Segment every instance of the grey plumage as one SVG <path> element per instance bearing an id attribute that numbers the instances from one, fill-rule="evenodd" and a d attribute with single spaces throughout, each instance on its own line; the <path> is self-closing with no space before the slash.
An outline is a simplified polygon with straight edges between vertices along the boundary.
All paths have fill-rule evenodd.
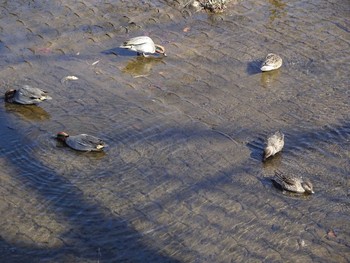
<path id="1" fill-rule="evenodd" d="M 282 65 L 282 58 L 279 56 L 275 54 L 271 53 L 269 53 L 266 57 L 261 66 L 261 71 L 269 71 L 277 69 L 281 67 Z"/>
<path id="2" fill-rule="evenodd" d="M 106 145 L 103 140 L 100 139 L 94 136 L 86 134 L 82 134 L 71 136 L 64 132 L 61 132 L 57 134 L 57 139 L 62 141 L 66 143 L 69 147 L 78 151 L 102 151 L 102 149 L 106 147 Z"/>
<path id="3" fill-rule="evenodd" d="M 264 154 L 263 159 L 264 161 L 268 158 L 274 155 L 282 150 L 284 146 L 284 134 L 280 131 L 278 131 L 268 137 L 266 146 L 264 150 Z"/>
<path id="4" fill-rule="evenodd" d="M 45 100 L 48 100 L 52 99 L 48 94 L 47 92 L 42 90 L 38 88 L 32 87 L 28 85 L 24 85 L 18 89 L 14 89 L 6 91 L 5 95 L 5 99 L 6 101 L 11 103 L 26 104 L 26 105 L 39 103 Z"/>
<path id="5" fill-rule="evenodd" d="M 141 54 L 146 57 L 149 56 L 146 54 L 152 54 L 157 53 L 161 54 L 166 55 L 165 52 L 164 47 L 159 45 L 155 44 L 151 38 L 147 36 L 138 36 L 140 37 L 136 37 L 129 39 L 130 40 L 124 42 L 119 48 L 123 48 L 131 50 L 136 52 L 139 54 Z"/>
<path id="6" fill-rule="evenodd" d="M 280 187 L 284 190 L 297 193 L 307 193 L 311 194 L 314 193 L 312 183 L 308 180 L 303 180 L 302 177 L 294 176 L 285 174 L 279 171 L 275 171 L 275 176 L 272 180 Z"/>

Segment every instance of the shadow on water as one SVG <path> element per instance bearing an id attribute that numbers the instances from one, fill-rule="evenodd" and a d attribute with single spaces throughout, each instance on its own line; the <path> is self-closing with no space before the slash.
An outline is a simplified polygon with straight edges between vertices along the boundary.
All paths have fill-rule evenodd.
<path id="1" fill-rule="evenodd" d="M 339 124 L 335 125 L 325 125 L 322 129 L 318 130 L 312 130 L 308 132 L 299 132 L 293 133 L 286 130 L 284 133 L 285 135 L 285 145 L 283 150 L 286 152 L 294 152 L 297 154 L 305 150 L 311 150 L 315 149 L 315 144 L 321 142 L 330 144 L 331 143 L 335 143 L 340 145 L 345 144 L 349 141 L 350 135 L 350 121 L 344 121 Z"/>
<path id="2" fill-rule="evenodd" d="M 261 67 L 263 60 L 255 60 L 247 63 L 247 67 L 246 71 L 249 75 L 253 75 L 261 73 L 260 67 Z"/>
<path id="3" fill-rule="evenodd" d="M 101 54 L 107 55 L 124 56 L 137 56 L 137 52 L 129 50 L 124 48 L 123 48 L 118 47 L 114 48 L 102 51 Z"/>
<path id="4" fill-rule="evenodd" d="M 93 203 L 84 197 L 84 193 L 73 184 L 54 171 L 45 167 L 45 165 L 31 156 L 32 162 L 36 163 L 35 167 L 27 165 L 23 162 L 17 163 L 11 153 L 6 155 L 7 163 L 17 171 L 15 177 L 21 181 L 26 181 L 26 186 L 34 191 L 52 210 L 65 225 L 70 225 L 71 229 L 61 235 L 60 239 L 65 241 L 63 247 L 49 248 L 43 248 L 6 242 L 2 237 L 0 241 L 2 251 L 1 256 L 12 262 L 23 262 L 24 257 L 28 263 L 28 254 L 33 259 L 52 258 L 57 261 L 68 256 L 88 260 L 110 260 L 130 262 L 179 262 L 171 257 L 163 255 L 155 249 L 143 243 L 144 236 L 134 229 L 130 227 L 125 219 L 116 216 L 108 209 L 98 204 Z M 200 180 L 183 189 L 165 195 L 157 201 L 162 208 L 175 201 L 177 203 L 189 199 L 198 193 L 217 191 L 219 185 L 231 185 L 234 178 L 234 185 L 240 189 L 247 189 L 246 181 L 234 175 L 245 173 L 254 173 L 254 167 L 250 167 L 251 162 L 248 160 L 237 166 L 232 165 L 227 169 L 216 172 L 212 177 Z M 307 133 L 300 133 L 292 135 L 287 132 L 286 137 L 291 146 L 287 146 L 283 155 L 292 150 L 300 151 L 304 146 L 308 147 L 318 140 L 341 143 L 343 141 L 348 141 L 350 134 L 350 122 L 347 121 L 339 125 L 326 127 L 322 130 L 314 130 Z M 190 132 L 193 136 L 209 136 L 208 131 L 188 131 L 177 128 L 171 131 L 188 138 Z M 141 210 L 144 214 L 148 213 L 147 203 L 135 204 L 134 211 Z M 257 142 L 248 144 L 256 153 L 262 146 L 263 140 L 259 138 Z M 11 152 L 12 145 L 0 140 L 1 152 Z M 3 127 L 0 131 L 0 136 L 7 132 L 6 116 L 0 116 L 0 119 L 4 120 Z M 179 137 L 166 134 L 155 136 L 153 140 L 166 140 L 170 137 Z M 232 229 L 232 236 L 245 232 L 244 227 Z M 182 244 L 181 237 L 177 238 L 175 234 L 170 241 Z M 21 139 L 22 135 L 17 131 L 12 131 L 12 137 Z M 226 193 L 229 199 L 236 200 L 235 192 Z M 273 230 L 269 221 L 265 221 L 266 226 L 258 226 Z M 262 181 L 263 186 L 271 188 L 271 184 L 267 181 Z M 39 180 L 31 178 L 28 174 L 32 174 L 43 179 Z M 281 217 L 288 218 L 288 214 L 276 212 Z M 249 195 L 258 197 L 258 193 L 249 191 Z M 213 228 L 222 228 L 217 224 L 211 224 Z M 125 136 L 125 134 L 117 134 L 118 138 Z M 265 244 L 273 245 L 268 239 Z M 133 132 L 129 130 L 125 133 L 129 135 Z M 267 209 L 274 209 L 271 204 Z M 240 204 L 245 207 L 245 201 Z M 22 175 L 25 170 L 26 176 Z M 257 213 L 256 218 L 260 218 Z"/>
<path id="5" fill-rule="evenodd" d="M 264 166 L 275 166 L 281 163 L 283 155 L 295 154 L 312 149 L 314 149 L 314 144 L 321 142 L 333 143 L 342 144 L 342 142 L 346 143 L 350 137 L 350 121 L 346 121 L 342 123 L 337 125 L 328 125 L 324 126 L 322 130 L 314 130 L 307 132 L 297 132 L 289 131 L 284 127 L 283 132 L 285 135 L 285 144 L 283 150 L 272 158 L 270 158 L 264 162 Z M 263 161 L 263 152 L 266 145 L 266 141 L 267 135 L 265 137 L 259 136 L 254 140 L 247 143 L 246 145 L 251 151 L 250 157 L 257 161 Z"/>
<path id="6" fill-rule="evenodd" d="M 23 245 L 18 242 L 6 242 L 4 236 L 0 237 L 0 255 L 4 262 L 38 262 L 44 258 L 50 259 L 54 262 L 67 262 L 64 257 L 72 255 L 71 262 L 79 260 L 126 262 L 167 262 L 176 260 L 159 252 L 162 248 L 153 248 L 150 242 L 143 242 L 147 235 L 137 231 L 128 225 L 128 221 L 113 213 L 107 208 L 88 199 L 76 185 L 55 171 L 46 168 L 45 164 L 31 155 L 28 160 L 35 163 L 35 167 L 22 162 L 17 162 L 19 158 L 13 158 L 11 142 L 1 140 L 0 145 L 0 151 L 8 164 L 15 171 L 13 177 L 25 183 L 23 187 L 31 189 L 48 208 L 61 220 L 63 224 L 72 227 L 59 237 L 65 242 L 63 246 L 52 248 L 45 248 L 34 245 Z M 244 197 L 254 196 L 259 201 L 264 193 L 260 193 L 246 183 L 246 175 L 254 177 L 258 174 L 261 167 L 248 160 L 237 166 L 231 158 L 229 168 L 214 172 L 198 170 L 209 174 L 205 178 L 178 190 L 166 192 L 163 197 L 156 200 L 164 207 L 173 202 L 177 203 L 195 197 L 199 194 L 216 193 L 223 191 L 218 185 L 228 185 L 227 200 L 238 200 L 243 205 L 243 210 L 236 213 L 224 214 L 240 223 L 228 229 L 227 235 L 237 240 L 237 245 L 233 243 L 229 250 L 222 244 L 223 238 L 215 244 L 218 250 L 223 254 L 241 251 L 247 258 L 251 256 L 260 261 L 267 261 L 266 257 L 261 253 L 269 248 L 276 250 L 286 245 L 285 257 L 296 254 L 289 242 L 285 239 L 275 241 L 275 236 L 271 235 L 260 236 L 257 243 L 261 245 L 248 247 L 254 237 L 245 235 L 246 229 L 255 236 L 260 235 L 253 228 L 273 228 L 271 234 L 278 229 L 283 230 L 283 222 L 300 222 L 304 216 L 312 222 L 313 217 L 308 212 L 304 212 L 297 204 L 293 206 L 286 205 L 287 208 L 295 208 L 301 212 L 296 215 L 288 214 L 288 209 L 279 209 L 266 201 L 253 203 L 245 200 L 240 200 L 241 196 L 232 190 L 242 191 L 248 193 Z M 294 154 L 299 154 L 313 147 L 313 143 L 321 140 L 327 143 L 332 143 L 349 145 L 349 120 L 337 126 L 328 126 L 323 129 L 312 130 L 307 132 L 293 132 L 292 126 L 286 135 L 288 142 L 280 157 L 287 158 Z M 198 255 L 198 262 L 215 262 L 215 256 L 206 258 L 201 257 L 201 253 L 206 254 L 207 248 L 205 241 L 198 245 L 194 242 L 193 247 L 185 247 L 184 239 L 198 230 L 187 223 L 186 230 L 182 233 L 174 233 L 169 242 L 177 241 L 178 247 L 172 254 L 189 252 Z M 239 215 L 249 212 L 260 218 L 256 210 L 264 206 L 263 215 L 279 215 L 278 225 L 272 226 L 270 218 L 248 222 L 246 217 Z M 189 134 L 193 137 L 200 136 L 210 140 L 209 134 L 202 130 L 195 130 L 191 132 L 183 132 L 181 126 L 173 130 L 175 134 L 183 135 L 188 140 Z M 115 134 L 114 142 L 121 138 L 130 138 L 141 141 L 144 137 L 145 131 L 140 132 L 140 137 L 134 131 L 127 129 L 124 133 Z M 101 53 L 108 55 L 135 56 L 134 52 L 122 49 L 112 49 Z M 219 238 L 224 237 L 224 233 L 220 233 L 223 229 L 220 225 L 220 219 L 227 219 L 218 217 L 218 222 L 208 224 L 204 221 L 203 228 L 209 225 L 219 233 Z M 335 251 L 332 246 L 324 246 L 318 249 L 321 253 L 312 257 L 321 261 L 320 255 L 331 257 L 325 251 Z M 194 236 L 195 241 L 201 242 L 202 234 L 214 239 L 216 233 L 199 229 L 199 234 Z M 246 68 L 249 75 L 260 73 L 257 62 L 253 62 Z M 259 141 L 252 145 L 258 145 L 252 154 L 253 159 L 260 160 L 259 146 L 263 140 Z M 15 141 L 22 141 L 24 135 L 19 131 L 13 130 L 11 134 Z M 7 134 L 10 123 L 3 121 L 0 130 L 0 135 Z M 140 202 L 131 206 L 140 207 L 143 213 L 150 212 L 150 208 L 144 208 L 146 202 Z M 154 136 L 154 141 L 169 140 L 170 136 Z M 279 18 L 279 14 L 271 13 L 271 20 Z M 231 258 L 232 262 L 242 262 L 242 258 Z M 306 254 L 313 254 L 315 250 L 306 250 Z M 7 120 L 6 116 L 0 116 L 0 120 Z M 275 4 L 283 1 L 271 0 Z M 32 58 L 28 56 L 26 60 L 30 62 Z M 306 249 L 315 245 L 310 243 Z M 270 164 L 279 159 L 277 156 Z M 200 216 L 206 214 L 197 211 Z M 222 210 L 228 209 L 223 204 Z M 37 180 L 30 176 L 42 178 Z M 71 57 L 63 55 L 63 59 Z M 17 153 L 22 146 L 16 148 Z M 26 170 L 26 177 L 22 174 Z M 244 228 L 248 223 L 250 227 Z M 195 249 L 201 247 L 202 251 Z M 215 202 L 210 208 L 215 207 Z M 188 163 L 192 164 L 189 158 Z M 235 184 L 236 188 L 231 186 Z"/>
<path id="7" fill-rule="evenodd" d="M 255 160 L 260 161 L 264 160 L 263 159 L 263 153 L 265 145 L 265 139 L 261 138 L 263 137 L 259 137 L 254 140 L 250 142 L 249 141 L 246 145 L 250 150 L 251 152 L 250 157 Z"/>
<path id="8" fill-rule="evenodd" d="M 204 209 L 210 210 L 214 213 L 220 210 L 221 216 L 219 221 L 227 219 L 231 222 L 235 222 L 235 224 L 226 229 L 223 235 L 237 241 L 232 243 L 230 254 L 231 262 L 241 262 L 242 256 L 238 250 L 240 246 L 238 239 L 246 234 L 246 230 L 254 225 L 259 224 L 254 227 L 271 233 L 275 232 L 282 233 L 285 225 L 274 224 L 269 220 L 257 221 L 261 217 L 260 213 L 271 216 L 282 218 L 281 222 L 288 221 L 289 214 L 275 208 L 273 203 L 259 207 L 261 204 L 251 204 L 254 208 L 250 207 L 249 202 L 240 200 L 244 196 L 254 199 L 260 199 L 261 197 L 258 190 L 248 190 L 249 184 L 242 180 L 238 179 L 243 171 L 250 173 L 252 169 L 248 168 L 249 161 L 245 161 L 241 165 L 233 166 L 217 172 L 210 177 L 204 180 L 199 180 L 187 187 L 183 188 L 179 191 L 169 193 L 161 199 L 157 201 L 157 206 L 162 207 L 167 207 L 176 200 L 176 204 L 189 203 L 189 208 L 191 211 L 191 200 L 198 198 L 198 196 L 207 196 L 218 194 L 226 196 L 227 200 L 236 201 L 240 204 L 241 208 L 234 208 L 222 207 L 211 200 L 204 200 L 208 203 L 203 205 Z M 202 242 L 215 242 L 209 238 L 205 238 L 207 229 L 221 233 L 223 232 L 223 226 L 218 222 L 213 221 L 213 219 L 203 215 L 195 213 L 197 217 L 193 219 L 195 224 L 200 225 L 202 234 L 197 238 Z M 275 195 L 282 196 L 285 194 L 273 186 L 269 177 L 261 180 L 267 191 Z M 251 259 L 251 255 L 256 259 L 263 261 L 264 257 L 260 254 L 255 254 L 249 246 L 246 253 L 243 258 Z M 248 240 L 244 240 L 252 247 L 261 241 L 261 236 L 255 236 Z M 287 197 L 294 197 L 297 202 L 312 198 L 312 196 L 297 196 L 286 193 Z M 254 215 L 247 221 L 243 220 L 240 214 L 245 213 L 248 209 Z M 199 256 L 202 262 L 215 262 L 215 257 L 207 256 Z M 272 239 L 266 239 L 264 245 L 270 248 L 274 247 Z M 181 244 L 184 237 L 177 235 L 171 239 Z M 140 208 L 135 208 L 141 210 L 147 214 L 152 208 L 144 207 L 142 203 Z M 292 254 L 295 250 L 291 245 L 284 249 Z M 303 213 L 299 207 L 291 204 L 291 208 Z M 308 215 L 308 223 L 313 222 L 317 222 Z M 234 255 L 239 254 L 240 260 L 235 261 Z M 220 187 L 224 185 L 228 186 L 224 190 Z M 289 199 L 284 201 L 284 203 L 289 203 Z M 196 253 L 196 251 L 191 251 L 191 253 Z M 232 188 L 232 191 L 227 190 Z"/>
<path id="9" fill-rule="evenodd" d="M 116 216 L 108 209 L 92 202 L 87 200 L 81 190 L 67 180 L 38 160 L 33 155 L 27 157 L 29 162 L 36 165 L 28 165 L 28 162 L 17 162 L 13 155 L 11 142 L 0 140 L 1 156 L 7 159 L 7 165 L 14 169 L 13 177 L 24 182 L 26 186 L 38 195 L 42 200 L 64 225 L 68 225 L 70 229 L 59 237 L 65 245 L 60 247 L 50 248 L 45 248 L 17 243 L 9 243 L 0 236 L 0 258 L 2 262 L 23 262 L 37 262 L 46 258 L 52 259 L 56 262 L 63 262 L 70 257 L 75 259 L 99 261 L 108 260 L 128 262 L 148 262 L 178 262 L 178 261 L 160 253 L 154 248 L 148 246 L 143 243 L 143 236 L 137 231 L 129 226 L 125 220 Z M 0 138 L 9 138 L 8 122 L 6 116 L 0 116 L 2 123 L 0 131 Z M 16 141 L 21 141 L 23 135 L 17 130 L 11 130 L 11 137 Z M 21 147 L 17 147 L 17 151 L 21 151 Z"/>

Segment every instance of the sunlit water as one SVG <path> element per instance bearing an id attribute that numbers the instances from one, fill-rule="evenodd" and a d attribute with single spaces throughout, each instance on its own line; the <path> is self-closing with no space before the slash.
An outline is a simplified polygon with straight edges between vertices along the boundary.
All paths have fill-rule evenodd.
<path id="1" fill-rule="evenodd" d="M 349 91 L 350 45 L 350 5 L 348 1 L 232 1 L 224 13 L 214 15 L 203 12 L 195 12 L 184 5 L 189 1 L 128 1 L 8 1 L 0 4 L 1 93 L 26 83 L 48 91 L 54 99 L 35 106 L 12 105 L 2 102 L 0 109 L 0 172 L 1 192 L 0 258 L 2 262 L 312 262 L 348 262 L 350 255 L 349 151 L 350 147 Z M 104 153 L 80 153 L 72 150 L 53 139 L 60 130 L 71 134 L 88 133 L 102 138 L 109 145 Z M 310 196 L 301 196 L 285 193 L 275 188 L 270 179 L 277 169 L 284 172 L 304 176 L 313 182 L 316 194 Z M 124 40 L 139 35 L 149 35 L 158 43 L 165 46 L 168 58 L 142 58 L 118 48 Z M 285 147 L 282 153 L 262 164 L 262 154 L 266 137 L 277 129 L 285 132 Z M 270 52 L 279 53 L 285 62 L 280 70 L 262 74 L 259 69 L 261 61 Z M 76 76 L 78 80 L 64 80 L 68 76 Z"/>

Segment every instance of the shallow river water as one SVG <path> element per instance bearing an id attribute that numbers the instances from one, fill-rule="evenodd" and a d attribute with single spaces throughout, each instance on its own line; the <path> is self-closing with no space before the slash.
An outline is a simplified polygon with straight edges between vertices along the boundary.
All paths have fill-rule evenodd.
<path id="1" fill-rule="evenodd" d="M 0 8 L 0 92 L 27 84 L 47 90 L 53 98 L 36 106 L 9 105 L 1 97 L 0 116 L 0 262 L 350 262 L 350 256 L 350 39 L 350 2 L 346 0 L 251 0 L 231 1 L 224 13 L 214 14 L 190 9 L 185 0 L 57 1 L 1 1 Z M 71 134 L 88 133 L 102 138 L 109 145 L 104 153 L 78 153 L 57 142 L 54 137 L 61 130 Z M 309 178 L 314 183 L 315 195 L 301 196 L 285 193 L 274 187 L 270 179 L 276 170 Z M 142 58 L 118 48 L 127 38 L 146 34 L 166 48 L 167 58 Z M 280 129 L 285 135 L 285 147 L 282 153 L 265 163 L 261 161 L 266 136 Z M 258 67 L 268 52 L 280 54 L 284 62 L 282 68 L 274 72 L 262 74 Z M 65 80 L 66 76 L 76 76 L 78 80 Z"/>

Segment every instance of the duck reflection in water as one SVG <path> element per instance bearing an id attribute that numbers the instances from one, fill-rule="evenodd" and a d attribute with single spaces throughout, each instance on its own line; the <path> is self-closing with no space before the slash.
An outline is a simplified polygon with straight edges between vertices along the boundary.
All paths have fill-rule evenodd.
<path id="1" fill-rule="evenodd" d="M 275 71 L 265 72 L 262 74 L 261 75 L 261 86 L 264 88 L 270 88 L 273 83 L 274 82 L 279 78 L 280 72 L 279 70 L 273 70 Z"/>
<path id="2" fill-rule="evenodd" d="M 286 3 L 280 0 L 269 0 L 270 5 L 271 3 L 270 11 L 270 15 L 269 19 L 271 23 L 272 22 L 276 19 L 281 18 L 286 15 L 287 15 L 287 11 L 285 11 Z"/>
<path id="3" fill-rule="evenodd" d="M 147 58 L 140 56 L 129 61 L 122 71 L 131 74 L 135 78 L 147 76 L 149 75 L 151 71 L 153 66 L 163 61 L 162 60 L 161 58 L 155 58 L 149 57 Z"/>
<path id="4" fill-rule="evenodd" d="M 5 103 L 5 108 L 7 112 L 15 113 L 17 115 L 21 117 L 26 120 L 33 121 L 42 121 L 49 120 L 51 116 L 50 115 L 50 114 L 40 107 L 36 105 L 20 105 L 9 103 Z"/>

